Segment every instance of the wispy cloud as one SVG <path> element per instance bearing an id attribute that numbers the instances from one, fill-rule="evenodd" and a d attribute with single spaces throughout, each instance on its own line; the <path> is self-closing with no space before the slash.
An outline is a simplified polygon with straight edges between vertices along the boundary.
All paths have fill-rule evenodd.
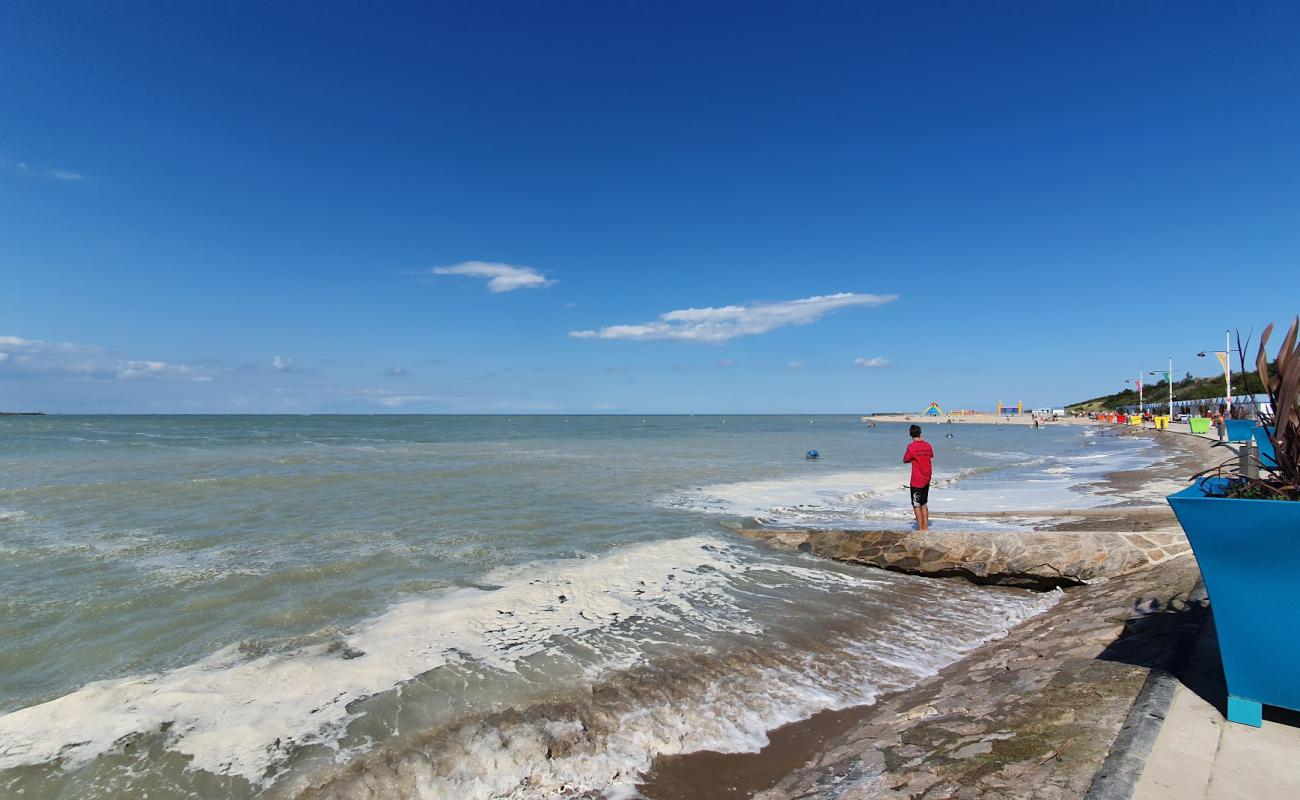
<path id="1" fill-rule="evenodd" d="M 881 356 L 877 356 L 869 359 L 865 358 L 856 358 L 853 365 L 864 368 L 881 368 L 890 366 L 891 362 L 886 358 Z"/>
<path id="2" fill-rule="evenodd" d="M 29 373 L 57 373 L 86 378 L 113 378 L 129 380 L 165 378 L 184 378 L 200 382 L 210 382 L 218 369 L 210 366 L 197 366 L 156 360 L 124 358 L 108 353 L 101 346 L 80 344 L 69 342 L 56 342 L 6 335 L 0 337 L 0 364 L 5 364 L 6 368 Z"/>
<path id="3" fill-rule="evenodd" d="M 796 360 L 788 363 L 787 367 L 791 369 L 800 369 L 805 366 L 805 362 L 800 360 Z"/>
<path id="4" fill-rule="evenodd" d="M 406 394 L 394 392 L 383 389 L 361 389 L 359 394 L 364 397 L 385 407 L 392 408 L 398 408 L 413 404 L 434 401 L 440 399 L 432 395 Z"/>
<path id="5" fill-rule="evenodd" d="M 38 340 L 6 335 L 0 337 L 0 346 L 10 351 L 25 354 L 47 353 L 82 354 L 102 352 L 103 348 L 97 346 L 76 344 L 69 342 L 54 342 L 42 340 Z"/>
<path id="6" fill-rule="evenodd" d="M 392 395 L 380 398 L 378 402 L 387 407 L 401 407 L 409 404 L 427 401 L 433 399 L 431 396 L 419 395 Z"/>
<path id="7" fill-rule="evenodd" d="M 489 262 L 469 261 L 449 266 L 434 267 L 429 272 L 434 275 L 488 278 L 488 290 L 493 293 L 502 293 L 527 288 L 543 288 L 556 282 L 547 278 L 539 271 L 531 267 Z"/>
<path id="8" fill-rule="evenodd" d="M 715 365 L 719 368 L 730 368 L 736 365 L 736 361 L 729 359 L 719 359 Z"/>
<path id="9" fill-rule="evenodd" d="M 204 377 L 211 381 L 211 376 L 202 374 L 200 369 L 187 365 L 156 361 L 129 360 L 121 363 L 117 371 L 117 377 L 127 380 L 165 376 L 183 376 L 198 380 Z"/>
<path id="10" fill-rule="evenodd" d="M 764 333 L 787 326 L 811 324 L 836 309 L 861 306 L 874 307 L 894 301 L 898 295 L 879 295 L 860 293 L 840 293 L 779 302 L 674 310 L 660 315 L 656 321 L 638 324 L 608 326 L 600 329 L 571 331 L 569 336 L 580 339 L 671 340 L 705 343 L 722 343 L 738 337 Z"/>
<path id="11" fill-rule="evenodd" d="M 382 374 L 387 377 L 405 377 L 411 374 L 408 369 L 398 367 L 393 367 L 386 369 Z"/>
<path id="12" fill-rule="evenodd" d="M 0 165 L 7 165 L 13 170 L 29 177 L 46 180 L 52 180 L 64 182 L 74 182 L 84 180 L 84 175 L 74 171 L 63 169 L 45 169 L 37 167 L 23 161 L 8 161 L 0 160 Z"/>
<path id="13" fill-rule="evenodd" d="M 272 360 L 272 367 L 276 370 L 282 372 L 288 372 L 293 370 L 295 365 L 294 359 L 278 355 L 275 355 Z"/>

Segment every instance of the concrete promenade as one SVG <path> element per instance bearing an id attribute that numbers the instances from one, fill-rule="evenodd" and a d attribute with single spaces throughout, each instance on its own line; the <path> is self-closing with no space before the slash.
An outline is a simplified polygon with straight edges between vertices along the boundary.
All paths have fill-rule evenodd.
<path id="1" fill-rule="evenodd" d="M 1177 688 L 1132 796 L 1133 800 L 1265 800 L 1300 797 L 1300 714 L 1267 707 L 1262 729 L 1226 722 L 1223 712 L 1226 694 L 1212 620 L 1202 627 L 1193 654 Z"/>
<path id="2" fill-rule="evenodd" d="M 1132 795 L 1132 800 L 1270 800 L 1274 798 L 1300 798 L 1300 713 L 1267 708 L 1262 729 L 1227 722 L 1225 716 L 1226 690 L 1212 617 L 1201 629 L 1192 655 L 1176 689 Z M 1170 423 L 1169 432 L 1219 442 L 1215 429 L 1205 434 L 1193 434 L 1187 424 Z M 1232 455 L 1224 448 L 1224 461 Z"/>

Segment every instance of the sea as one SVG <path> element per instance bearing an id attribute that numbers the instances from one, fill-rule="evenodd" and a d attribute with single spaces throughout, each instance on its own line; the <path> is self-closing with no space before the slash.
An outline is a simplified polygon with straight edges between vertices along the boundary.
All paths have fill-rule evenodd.
<path id="1" fill-rule="evenodd" d="M 740 524 L 908 529 L 906 424 L 869 425 L 849 416 L 80 416 L 0 417 L 0 797 L 25 798 L 630 798 L 655 756 L 703 750 L 758 751 L 774 727 L 909 687 L 1054 604 L 1058 596 L 897 574 L 770 549 L 733 533 Z M 1117 501 L 1099 486 L 1106 471 L 1138 468 L 1160 457 L 1146 441 L 1082 426 L 923 425 L 936 451 L 933 512 L 1092 507 Z M 932 527 L 996 526 L 1005 522 L 935 519 Z"/>

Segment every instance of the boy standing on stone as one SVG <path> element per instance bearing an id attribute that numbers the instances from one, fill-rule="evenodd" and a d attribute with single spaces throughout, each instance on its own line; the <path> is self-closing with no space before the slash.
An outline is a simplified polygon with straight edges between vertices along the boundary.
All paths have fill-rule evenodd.
<path id="1" fill-rule="evenodd" d="M 934 454 L 933 448 L 929 443 L 922 440 L 921 428 L 913 423 L 909 430 L 912 441 L 905 450 L 902 462 L 912 464 L 911 478 L 909 484 L 910 498 L 919 531 L 928 531 L 928 495 L 932 474 L 932 461 Z"/>

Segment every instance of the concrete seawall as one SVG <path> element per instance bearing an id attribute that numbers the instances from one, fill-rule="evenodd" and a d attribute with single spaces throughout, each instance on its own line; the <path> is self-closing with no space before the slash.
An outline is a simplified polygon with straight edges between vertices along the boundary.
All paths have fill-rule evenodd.
<path id="1" fill-rule="evenodd" d="M 912 574 L 939 577 L 960 577 L 979 584 L 999 585 L 1042 590 L 1090 583 L 1118 576 L 1189 553 L 1191 548 L 1180 529 L 1135 532 L 1079 531 L 899 531 L 742 529 L 737 533 L 781 549 L 794 550 L 843 561 Z"/>

